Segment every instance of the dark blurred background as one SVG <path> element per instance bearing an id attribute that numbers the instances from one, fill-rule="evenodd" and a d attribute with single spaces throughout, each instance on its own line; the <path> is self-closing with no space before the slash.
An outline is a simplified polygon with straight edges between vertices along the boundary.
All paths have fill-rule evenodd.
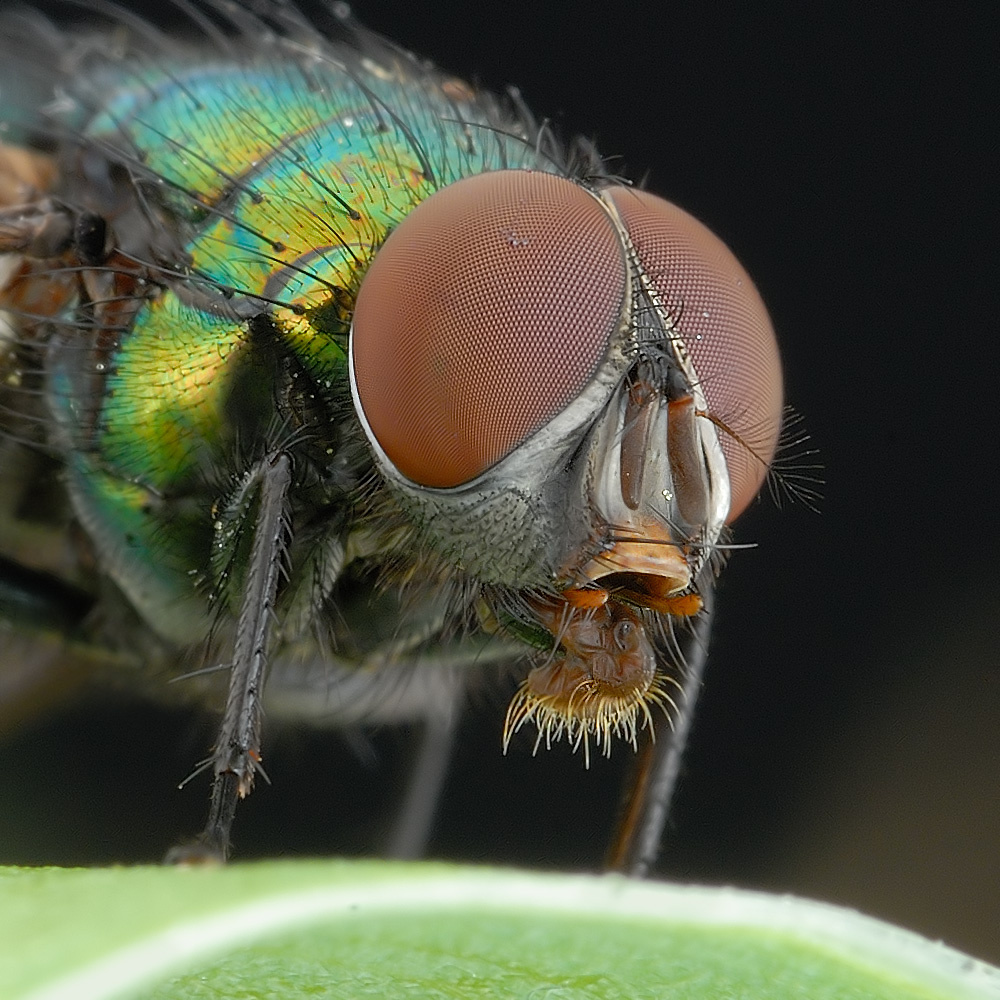
<path id="1" fill-rule="evenodd" d="M 628 175 L 691 210 L 728 242 L 754 277 L 772 313 L 784 355 L 788 399 L 802 415 L 826 470 L 822 511 L 760 502 L 738 523 L 737 540 L 759 546 L 736 554 L 721 581 L 716 627 L 704 694 L 658 873 L 667 878 L 787 891 L 857 907 L 1000 962 L 1000 648 L 994 387 L 1000 376 L 995 208 L 995 63 L 988 20 L 913 8 L 892 17 L 862 4 L 654 4 L 632 0 L 600 9 L 567 2 L 437 3 L 355 3 L 355 12 L 366 25 L 489 89 L 517 83 L 529 105 L 566 136 L 583 132 Z M 200 827 L 208 782 L 175 788 L 212 741 L 212 721 L 108 699 L 29 726 L 0 744 L 0 862 L 76 864 L 158 859 L 176 834 Z M 508 690 L 479 698 L 465 721 L 431 852 L 437 857 L 580 869 L 599 863 L 628 754 L 596 761 L 588 773 L 563 745 L 532 760 L 528 739 L 501 757 L 498 738 Z M 240 810 L 236 831 L 238 857 L 372 852 L 398 791 L 409 740 L 387 731 L 362 742 L 331 734 L 277 734 L 265 750 L 272 786 L 261 785 Z"/>

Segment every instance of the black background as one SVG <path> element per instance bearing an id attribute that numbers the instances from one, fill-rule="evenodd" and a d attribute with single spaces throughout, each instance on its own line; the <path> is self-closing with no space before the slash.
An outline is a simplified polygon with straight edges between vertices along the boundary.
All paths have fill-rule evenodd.
<path id="1" fill-rule="evenodd" d="M 788 399 L 803 416 L 826 469 L 822 513 L 760 502 L 738 524 L 737 540 L 760 543 L 734 557 L 723 578 L 707 683 L 659 872 L 669 878 L 790 891 L 857 907 L 1000 961 L 1000 650 L 994 389 L 998 374 L 995 224 L 990 224 L 997 110 L 990 102 L 989 24 L 909 9 L 894 19 L 856 3 L 734 5 L 625 3 L 600 9 L 565 3 L 356 3 L 362 22 L 458 74 L 495 89 L 516 82 L 529 105 L 564 134 L 585 133 L 629 175 L 689 209 L 724 237 L 753 275 L 772 313 L 782 347 Z M 102 701 L 15 732 L 0 748 L 0 862 L 81 863 L 157 859 L 176 834 L 199 827 L 208 784 L 174 788 L 212 741 L 211 721 Z M 573 868 L 593 867 L 601 857 L 626 753 L 585 771 L 562 745 L 532 761 L 527 740 L 500 756 L 499 733 L 507 690 L 479 698 L 466 720 L 432 853 L 439 857 Z M 241 808 L 236 831 L 238 856 L 373 851 L 396 792 L 407 741 L 385 732 L 362 746 L 337 735 L 284 734 L 265 749 L 270 777 Z"/>

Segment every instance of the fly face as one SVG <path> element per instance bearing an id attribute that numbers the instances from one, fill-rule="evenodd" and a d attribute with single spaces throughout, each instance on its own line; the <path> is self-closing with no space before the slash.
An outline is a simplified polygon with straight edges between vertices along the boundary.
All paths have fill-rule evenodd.
<path id="1" fill-rule="evenodd" d="M 430 548 L 486 586 L 492 621 L 550 636 L 549 657 L 530 672 L 508 712 L 505 741 L 530 720 L 546 744 L 560 736 L 610 753 L 614 735 L 635 744 L 638 727 L 651 721 L 650 706 L 671 701 L 658 675 L 671 620 L 699 612 L 698 579 L 717 547 L 722 530 L 758 492 L 776 446 L 782 406 L 780 366 L 770 321 L 752 282 L 727 248 L 695 219 L 654 195 L 610 183 L 587 185 L 544 172 L 501 171 L 461 180 L 428 198 L 395 229 L 372 264 L 359 293 L 350 339 L 353 399 L 384 479 Z"/>
<path id="2" fill-rule="evenodd" d="M 353 28 L 364 51 L 329 42 L 284 4 L 264 4 L 256 14 L 208 1 L 203 6 L 238 43 L 129 51 L 110 68 L 101 45 L 49 84 L 62 96 L 51 117 L 34 120 L 52 156 L 17 148 L 0 168 L 1 305 L 9 315 L 2 422 L 5 470 L 20 499 L 1 520 L 3 556 L 33 574 L 18 596 L 39 598 L 52 577 L 90 604 L 65 632 L 67 649 L 109 650 L 138 685 L 161 686 L 163 675 L 188 676 L 173 688 L 222 709 L 211 814 L 200 846 L 224 856 L 236 804 L 261 766 L 262 695 L 271 718 L 331 722 L 433 718 L 464 678 L 486 663 L 514 663 L 524 677 L 502 727 L 505 747 L 527 725 L 546 746 L 564 735 L 575 746 L 609 753 L 617 737 L 634 746 L 660 715 L 690 712 L 674 622 L 700 618 L 724 530 L 756 495 L 775 450 L 782 409 L 780 367 L 770 321 L 748 276 L 720 241 L 675 205 L 612 180 L 585 146 L 567 154 L 530 120 Z M 18 542 L 39 470 L 57 471 L 47 555 Z M 16 620 L 18 602 L 0 604 Z"/>

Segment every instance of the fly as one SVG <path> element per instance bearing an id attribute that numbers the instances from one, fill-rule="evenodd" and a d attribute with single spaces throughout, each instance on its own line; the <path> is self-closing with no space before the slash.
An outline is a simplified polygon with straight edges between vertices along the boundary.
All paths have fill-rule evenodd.
<path id="1" fill-rule="evenodd" d="M 757 495 L 776 450 L 783 408 L 780 363 L 771 321 L 749 276 L 719 239 L 677 206 L 613 177 L 588 143 L 560 144 L 526 112 L 442 74 L 355 25 L 341 4 L 328 8 L 337 42 L 287 4 L 272 0 L 246 6 L 208 0 L 187 6 L 203 36 L 183 41 L 136 28 L 123 10 L 112 33 L 68 37 L 33 15 L 8 16 L 4 33 L 31 99 L 9 120 L 0 157 L 0 305 L 4 314 L 0 439 L 5 484 L 0 547 L 7 568 L 0 611 L 21 634 L 60 634 L 64 660 L 103 659 L 147 689 L 168 686 L 222 712 L 218 740 L 204 766 L 214 779 L 210 815 L 201 836 L 174 856 L 227 856 L 236 806 L 262 770 L 262 717 L 303 721 L 418 718 L 440 723 L 471 674 L 489 664 L 511 664 L 524 678 L 498 728 L 498 747 L 526 738 L 537 748 L 565 740 L 587 758 L 623 743 L 641 753 L 610 865 L 641 872 L 653 858 L 706 655 L 712 582 L 728 527 Z"/>

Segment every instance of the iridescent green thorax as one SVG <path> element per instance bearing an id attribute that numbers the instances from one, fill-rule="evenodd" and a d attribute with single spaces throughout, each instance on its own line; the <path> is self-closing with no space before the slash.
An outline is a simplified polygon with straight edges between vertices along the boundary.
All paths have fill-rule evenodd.
<path id="1" fill-rule="evenodd" d="M 521 136 L 506 134 L 472 98 L 435 77 L 415 81 L 398 68 L 383 68 L 346 54 L 351 65 L 327 58 L 305 66 L 267 61 L 241 67 L 223 63 L 156 72 L 118 92 L 88 126 L 87 137 L 137 162 L 138 177 L 154 180 L 164 211 L 175 218 L 184 257 L 173 263 L 190 279 L 142 311 L 113 359 L 99 447 L 116 474 L 167 491 L 194 471 L 202 449 L 222 444 L 227 433 L 222 412 L 247 335 L 246 319 L 266 310 L 288 351 L 316 381 L 326 385 L 343 380 L 347 328 L 353 298 L 369 261 L 393 225 L 434 189 L 468 174 L 534 162 L 538 154 Z"/>

